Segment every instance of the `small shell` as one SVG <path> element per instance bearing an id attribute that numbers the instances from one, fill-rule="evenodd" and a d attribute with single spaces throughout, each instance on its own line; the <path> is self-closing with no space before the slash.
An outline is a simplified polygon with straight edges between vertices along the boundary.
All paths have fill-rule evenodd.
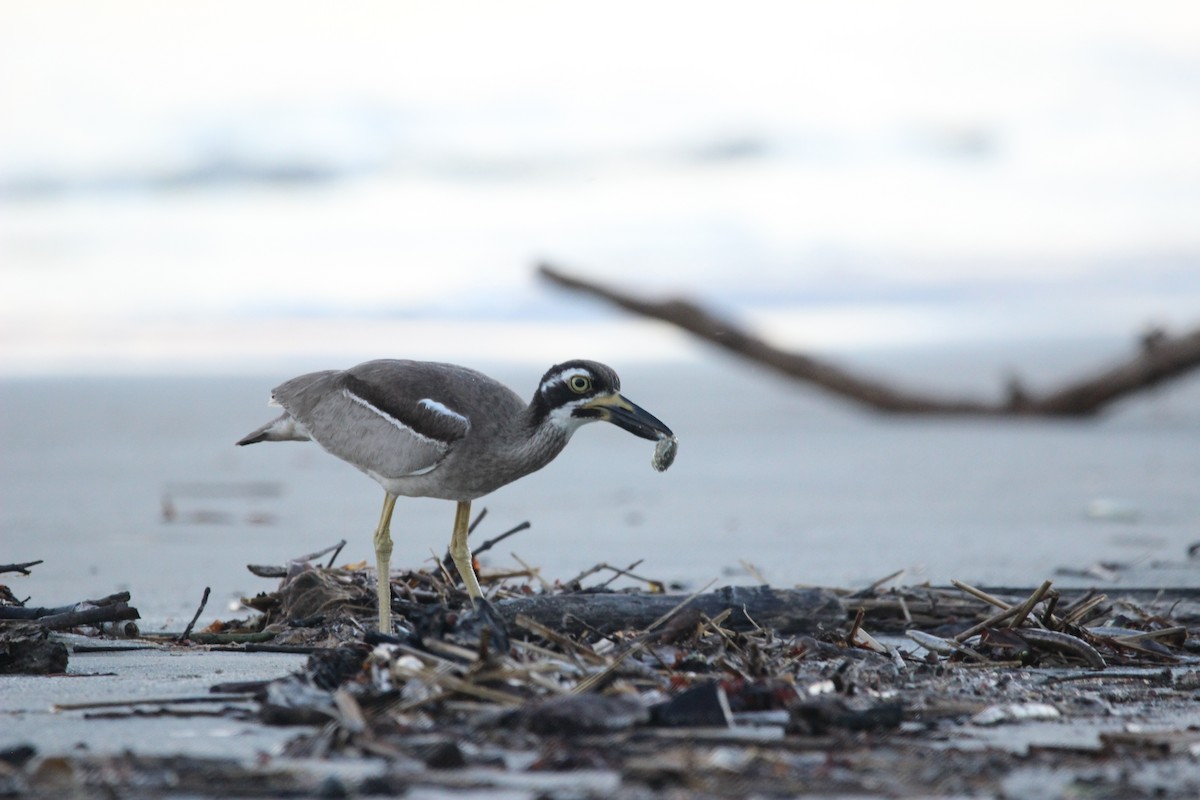
<path id="1" fill-rule="evenodd" d="M 654 469 L 661 472 L 669 468 L 672 464 L 676 456 L 678 445 L 678 438 L 673 436 L 663 436 L 658 440 L 651 463 Z"/>

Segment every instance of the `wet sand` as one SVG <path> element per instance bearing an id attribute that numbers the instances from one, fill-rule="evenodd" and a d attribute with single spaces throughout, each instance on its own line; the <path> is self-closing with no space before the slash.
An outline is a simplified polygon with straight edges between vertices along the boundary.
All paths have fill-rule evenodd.
<path id="1" fill-rule="evenodd" d="M 640 573 L 685 586 L 758 581 L 744 561 L 774 585 L 862 586 L 903 567 L 907 584 L 963 578 L 978 584 L 1030 586 L 1066 567 L 1083 570 L 1100 561 L 1138 565 L 1121 584 L 1196 585 L 1198 574 L 1185 563 L 1187 546 L 1200 539 L 1200 509 L 1195 490 L 1200 473 L 1200 380 L 1184 381 L 1094 421 L 898 419 L 870 415 L 753 369 L 718 359 L 698 364 L 636 365 L 623 370 L 624 393 L 671 425 L 680 436 L 680 455 L 671 470 L 659 475 L 650 466 L 653 446 L 606 424 L 585 427 L 550 466 L 475 503 L 490 511 L 475 540 L 488 539 L 527 519 L 533 526 L 484 556 L 484 568 L 514 568 L 513 553 L 554 579 L 567 579 L 603 560 L 623 567 L 641 559 Z M 233 442 L 274 413 L 264 405 L 269 388 L 291 374 L 256 377 L 177 377 L 23 379 L 0 381 L 3 442 L 0 521 L 8 561 L 45 560 L 30 577 L 7 576 L 15 593 L 49 606 L 129 588 L 149 627 L 182 628 L 206 585 L 214 590 L 210 615 L 263 587 L 243 569 L 247 563 L 275 563 L 346 539 L 342 562 L 368 559 L 382 493 L 374 482 L 311 444 L 284 443 L 235 448 Z M 414 567 L 445 551 L 453 514 L 451 503 L 402 498 L 394 517 L 395 563 Z M 968 352 L 859 363 L 952 388 L 993 386 L 992 368 Z M 541 369 L 509 364 L 489 371 L 530 394 Z M 1145 570 L 1153 562 L 1176 562 L 1181 568 Z"/>

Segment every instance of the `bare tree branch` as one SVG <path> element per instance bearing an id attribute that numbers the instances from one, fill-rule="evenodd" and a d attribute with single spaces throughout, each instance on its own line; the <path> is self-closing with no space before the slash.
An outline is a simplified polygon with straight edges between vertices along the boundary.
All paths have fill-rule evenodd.
<path id="1" fill-rule="evenodd" d="M 678 326 L 699 338 L 761 364 L 794 379 L 807 382 L 872 409 L 889 413 L 966 415 L 1093 416 L 1116 401 L 1181 376 L 1200 365 L 1200 328 L 1174 338 L 1160 332 L 1143 337 L 1141 350 L 1130 360 L 1055 390 L 1035 396 L 1013 381 L 1004 400 L 991 402 L 967 398 L 944 397 L 906 390 L 857 374 L 807 354 L 782 350 L 685 299 L 651 301 L 566 273 L 546 264 L 539 267 L 539 275 L 557 286 L 591 295 L 631 312 Z"/>

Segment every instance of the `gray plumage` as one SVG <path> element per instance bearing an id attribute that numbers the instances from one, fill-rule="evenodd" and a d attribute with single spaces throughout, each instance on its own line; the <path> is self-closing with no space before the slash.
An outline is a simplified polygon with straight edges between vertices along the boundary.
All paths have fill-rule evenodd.
<path id="1" fill-rule="evenodd" d="M 546 465 L 564 448 L 578 424 L 547 424 L 550 387 L 545 384 L 555 373 L 547 373 L 533 402 L 527 404 L 513 390 L 477 371 L 451 364 L 402 360 L 375 360 L 341 371 L 320 371 L 293 378 L 272 390 L 272 400 L 287 413 L 237 442 L 241 445 L 264 441 L 313 440 L 330 453 L 364 471 L 394 495 L 471 501 Z M 619 379 L 611 369 L 595 362 L 577 361 L 556 368 L 587 368 L 594 375 L 592 394 L 619 391 Z"/>
<path id="2" fill-rule="evenodd" d="M 474 601 L 483 602 L 466 543 L 466 521 L 471 501 L 546 465 L 564 448 L 575 430 L 591 421 L 609 421 L 640 437 L 670 442 L 670 458 L 656 454 L 655 467 L 664 470 L 673 457 L 674 435 L 663 423 L 619 394 L 621 381 L 612 369 L 595 361 L 576 360 L 550 367 L 528 404 L 504 385 L 479 372 L 452 364 L 403 360 L 375 360 L 341 371 L 312 372 L 286 381 L 272 391 L 272 402 L 282 407 L 284 414 L 238 441 L 238 446 L 267 441 L 314 441 L 330 453 L 364 471 L 386 490 L 384 509 L 375 537 L 378 574 L 386 575 L 392 546 L 389 532 L 392 505 L 396 496 L 435 497 L 459 502 L 450 552 Z M 379 581 L 380 630 L 390 630 L 390 591 Z"/>

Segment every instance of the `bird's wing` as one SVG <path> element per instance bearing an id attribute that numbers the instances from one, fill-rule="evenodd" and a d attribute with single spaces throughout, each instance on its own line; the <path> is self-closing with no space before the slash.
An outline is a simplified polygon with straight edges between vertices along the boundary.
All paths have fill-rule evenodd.
<path id="1" fill-rule="evenodd" d="M 397 478 L 425 473 L 436 467 L 456 442 L 465 436 L 470 427 L 469 419 L 432 398 L 424 398 L 410 388 L 412 375 L 405 369 L 404 362 L 395 362 L 390 370 L 332 372 L 314 373 L 296 378 L 276 388 L 273 398 L 305 426 L 313 439 L 334 455 L 365 470 L 384 477 Z"/>

